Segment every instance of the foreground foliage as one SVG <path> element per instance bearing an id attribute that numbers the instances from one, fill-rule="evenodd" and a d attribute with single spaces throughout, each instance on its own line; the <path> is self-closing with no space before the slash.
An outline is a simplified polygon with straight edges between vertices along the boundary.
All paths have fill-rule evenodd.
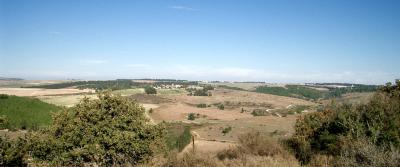
<path id="1" fill-rule="evenodd" d="M 325 111 L 305 115 L 298 119 L 295 127 L 296 133 L 291 139 L 287 140 L 287 145 L 295 152 L 296 156 L 302 163 L 306 164 L 316 155 L 321 154 L 335 157 L 347 161 L 338 161 L 336 162 L 346 163 L 345 166 L 398 166 L 400 163 L 400 155 L 398 151 L 400 147 L 400 80 L 394 85 L 389 84 L 378 91 L 368 104 L 351 105 L 345 104 L 339 106 L 333 105 L 325 109 Z M 381 158 L 377 156 L 389 155 L 393 158 Z M 362 147 L 356 149 L 354 146 Z"/>
<path id="2" fill-rule="evenodd" d="M 6 140 L 0 140 L 2 146 L 0 164 L 16 164 L 20 166 L 27 163 L 27 158 L 34 159 L 28 163 L 38 164 L 40 166 L 46 165 L 57 166 L 78 166 L 89 163 L 95 163 L 101 166 L 122 165 L 137 164 L 148 159 L 158 152 L 164 150 L 164 135 L 165 133 L 163 124 L 157 125 L 152 125 L 147 122 L 149 121 L 144 114 L 145 110 L 141 105 L 124 97 L 112 95 L 109 91 L 98 95 L 98 99 L 93 100 L 86 98 L 74 107 L 67 109 L 55 115 L 53 122 L 50 128 L 30 133 L 23 142 Z"/>

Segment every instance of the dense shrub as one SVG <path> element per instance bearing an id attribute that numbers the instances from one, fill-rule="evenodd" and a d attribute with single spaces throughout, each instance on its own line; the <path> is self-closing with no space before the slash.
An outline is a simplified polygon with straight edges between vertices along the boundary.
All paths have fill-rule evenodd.
<path id="1" fill-rule="evenodd" d="M 284 87 L 277 87 L 265 86 L 261 86 L 257 87 L 255 91 L 260 93 L 264 93 L 282 96 L 295 97 L 297 98 L 310 99 L 316 100 L 323 97 L 324 93 L 315 89 L 309 88 L 304 86 L 294 85 L 287 85 Z"/>
<path id="2" fill-rule="evenodd" d="M 163 148 L 164 140 L 163 141 L 164 131 L 163 125 L 150 125 L 144 114 L 145 110 L 141 105 L 124 97 L 113 95 L 109 92 L 98 94 L 98 99 L 91 100 L 86 98 L 74 107 L 63 111 L 54 116 L 54 121 L 52 125 L 49 129 L 34 133 L 28 137 L 30 143 L 29 148 L 32 157 L 35 161 L 48 162 L 52 164 L 67 165 L 79 165 L 90 162 L 103 166 L 131 164 L 136 164 L 145 160 L 152 156 L 159 150 Z"/>
<path id="3" fill-rule="evenodd" d="M 27 162 L 25 158 L 26 150 L 26 140 L 22 139 L 12 140 L 5 138 L 0 137 L 0 166 L 27 166 Z"/>
<path id="4" fill-rule="evenodd" d="M 394 85 L 389 84 L 378 91 L 374 96 L 369 103 L 365 104 L 351 105 L 347 104 L 327 106 L 322 112 L 311 113 L 300 117 L 297 121 L 295 127 L 296 133 L 292 138 L 286 141 L 287 145 L 295 152 L 297 158 L 307 164 L 314 154 L 320 154 L 329 155 L 337 157 L 346 153 L 346 146 L 355 144 L 362 139 L 371 144 L 379 150 L 387 151 L 393 149 L 398 150 L 400 146 L 400 81 Z M 348 155 L 362 154 L 363 150 L 359 150 L 358 154 L 347 151 Z M 357 156 L 345 156 L 348 158 L 357 158 Z M 353 149 L 352 151 L 358 151 Z M 357 162 L 356 160 L 351 162 Z"/>
<path id="5" fill-rule="evenodd" d="M 349 143 L 345 145 L 337 161 L 334 161 L 334 165 L 339 167 L 342 166 L 353 166 L 374 167 L 396 167 L 400 165 L 400 152 L 393 148 L 389 149 L 385 149 L 374 144 L 367 140 L 360 139 L 355 142 Z"/>

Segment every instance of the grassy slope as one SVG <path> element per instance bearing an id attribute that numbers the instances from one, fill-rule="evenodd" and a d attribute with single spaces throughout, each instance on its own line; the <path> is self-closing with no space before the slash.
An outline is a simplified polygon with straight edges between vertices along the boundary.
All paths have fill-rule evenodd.
<path id="1" fill-rule="evenodd" d="M 167 130 L 166 143 L 169 150 L 177 149 L 179 151 L 183 150 L 187 144 L 188 145 L 191 141 L 190 126 L 185 125 L 177 123 L 171 123 L 167 124 Z"/>
<path id="2" fill-rule="evenodd" d="M 25 97 L 11 96 L 4 97 L 4 95 L 0 100 L 0 116 L 6 117 L 8 124 L 4 125 L 5 126 L 0 128 L 19 129 L 30 129 L 37 128 L 49 125 L 51 122 L 51 112 L 55 112 L 60 110 L 61 108 L 54 105 L 43 102 L 37 99 Z"/>

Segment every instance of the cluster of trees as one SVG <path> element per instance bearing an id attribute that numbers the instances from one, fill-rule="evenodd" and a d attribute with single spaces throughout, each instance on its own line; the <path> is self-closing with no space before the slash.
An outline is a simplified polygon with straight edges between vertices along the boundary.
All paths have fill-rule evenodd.
<path id="1" fill-rule="evenodd" d="M 187 95 L 192 96 L 209 96 L 213 95 L 208 91 L 210 90 L 214 90 L 214 87 L 210 85 L 204 85 L 203 84 L 202 89 L 187 89 L 188 92 L 189 90 L 189 94 Z"/>
<path id="2" fill-rule="evenodd" d="M 340 97 L 342 97 L 343 94 L 355 92 L 360 92 L 358 93 L 365 92 L 371 92 L 375 91 L 380 87 L 376 85 L 365 85 L 357 84 L 353 84 L 347 87 L 342 88 L 338 88 L 330 89 L 328 93 L 325 96 L 325 98 Z"/>
<path id="3" fill-rule="evenodd" d="M 257 87 L 255 91 L 261 93 L 266 93 L 275 95 L 293 97 L 307 99 L 311 99 L 316 100 L 323 97 L 324 93 L 315 89 L 309 88 L 304 86 L 296 85 L 287 85 L 284 87 L 279 87 L 261 86 Z"/>
<path id="4" fill-rule="evenodd" d="M 376 91 L 379 87 L 380 86 L 372 85 L 352 84 L 347 87 L 341 88 L 334 88 L 328 87 L 330 91 L 322 91 L 304 86 L 298 85 L 287 85 L 284 87 L 279 87 L 261 86 L 257 87 L 255 91 L 261 93 L 266 93 L 275 95 L 292 97 L 306 99 L 311 100 L 325 99 L 337 97 L 342 97 L 343 94 L 355 92 L 371 92 Z"/>
<path id="5" fill-rule="evenodd" d="M 293 151 L 298 159 L 305 165 L 320 155 L 330 156 L 334 157 L 336 166 L 398 166 L 400 163 L 400 156 L 399 152 L 400 144 L 400 82 L 398 79 L 394 85 L 388 84 L 380 89 L 367 104 L 348 105 L 350 104 L 334 105 L 325 108 L 323 112 L 318 112 L 305 115 L 298 119 L 295 128 L 296 132 L 291 139 L 287 140 L 287 144 Z"/>
<path id="6" fill-rule="evenodd" d="M 127 89 L 135 87 L 139 87 L 147 84 L 143 83 L 134 82 L 131 80 L 119 79 L 117 80 L 97 81 L 80 81 L 68 82 L 60 83 L 45 85 L 31 86 L 27 88 L 39 88 L 54 89 L 58 89 L 72 87 L 76 87 L 80 89 L 86 89 L 86 88 L 98 90 L 102 90 L 109 89 L 114 90 Z"/>

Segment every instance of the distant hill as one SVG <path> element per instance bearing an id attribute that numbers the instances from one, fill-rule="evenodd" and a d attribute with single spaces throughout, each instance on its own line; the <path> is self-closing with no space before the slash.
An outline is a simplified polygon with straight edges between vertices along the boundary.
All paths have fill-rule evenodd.
<path id="1" fill-rule="evenodd" d="M 24 79 L 18 78 L 10 78 L 4 77 L 0 77 L 0 80 L 6 80 L 11 81 L 15 80 L 16 81 L 22 80 Z"/>

